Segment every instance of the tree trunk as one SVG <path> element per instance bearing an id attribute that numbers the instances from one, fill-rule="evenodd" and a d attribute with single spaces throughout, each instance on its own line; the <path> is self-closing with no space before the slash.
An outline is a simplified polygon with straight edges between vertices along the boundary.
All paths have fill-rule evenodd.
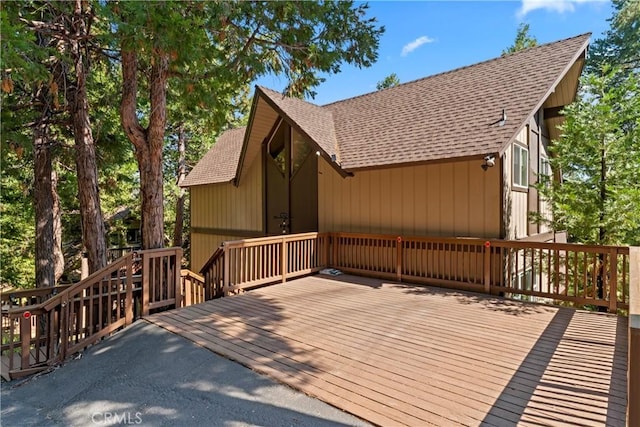
<path id="1" fill-rule="evenodd" d="M 166 99 L 168 72 L 168 56 L 158 49 L 154 50 L 150 78 L 150 104 L 149 125 L 146 130 L 142 128 L 138 120 L 137 103 L 137 55 L 135 51 L 122 47 L 123 93 L 121 108 L 121 120 L 125 133 L 134 146 L 140 174 L 141 191 L 142 240 L 143 250 L 164 247 L 164 222 L 162 154 L 166 121 Z"/>
<path id="2" fill-rule="evenodd" d="M 82 0 L 75 0 L 73 27 L 74 35 L 71 42 L 71 50 L 74 60 L 74 68 L 76 83 L 72 109 L 73 123 L 76 152 L 76 162 L 78 181 L 78 192 L 80 207 L 83 244 L 87 253 L 90 274 L 106 266 L 106 253 L 105 230 L 98 191 L 98 179 L 95 148 L 89 116 L 89 110 L 86 86 L 86 80 L 88 73 L 88 66 L 84 66 L 87 59 L 84 54 L 85 48 L 81 40 L 87 40 L 87 24 L 86 19 L 91 19 L 88 11 L 82 11 Z"/>
<path id="3" fill-rule="evenodd" d="M 57 171 L 52 167 L 51 182 L 52 196 L 53 206 L 52 204 L 53 235 L 53 247 L 52 245 L 54 267 L 55 283 L 58 283 L 64 272 L 64 257 L 62 247 L 62 226 L 61 217 L 60 198 L 57 191 L 58 178 Z"/>
<path id="4" fill-rule="evenodd" d="M 185 190 L 180 186 L 185 178 L 186 172 L 186 140 L 183 123 L 181 124 L 178 131 L 178 151 L 179 155 L 177 175 L 178 193 L 176 204 L 176 211 L 173 246 L 177 247 L 181 247 L 183 243 L 184 203 L 185 205 Z"/>
<path id="5" fill-rule="evenodd" d="M 36 288 L 55 286 L 55 278 L 53 253 L 51 249 L 54 245 L 53 207 L 52 186 L 52 165 L 50 147 L 46 123 L 39 123 L 34 129 L 34 191 L 36 226 L 35 258 Z M 41 120 L 46 120 L 45 116 Z"/>

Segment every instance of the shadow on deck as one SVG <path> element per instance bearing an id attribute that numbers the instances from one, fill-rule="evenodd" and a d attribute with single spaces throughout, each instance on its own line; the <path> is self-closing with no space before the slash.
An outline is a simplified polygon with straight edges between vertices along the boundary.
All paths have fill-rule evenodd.
<path id="1" fill-rule="evenodd" d="M 419 287 L 354 276 L 323 277 L 313 276 L 256 290 L 237 296 L 150 316 L 147 320 L 222 355 L 373 423 L 381 425 L 624 425 L 626 405 L 627 319 L 605 314 L 512 301 L 477 294 L 426 287 Z"/>

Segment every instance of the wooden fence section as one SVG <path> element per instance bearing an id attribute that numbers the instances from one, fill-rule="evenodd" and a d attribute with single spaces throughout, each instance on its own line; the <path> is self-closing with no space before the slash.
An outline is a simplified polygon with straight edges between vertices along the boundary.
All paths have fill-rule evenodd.
<path id="1" fill-rule="evenodd" d="M 615 312 L 619 309 L 625 310 L 629 309 L 629 247 L 605 246 L 508 241 L 491 241 L 492 249 L 498 256 L 491 259 L 501 263 L 491 270 L 491 293 L 502 293 L 556 301 L 569 302 L 579 306 L 592 306 L 605 307 L 611 312 Z"/>
<path id="2" fill-rule="evenodd" d="M 289 279 L 316 272 L 328 265 L 330 245 L 329 233 L 307 233 L 240 240 L 224 242 L 223 246 L 217 249 L 200 271 L 204 278 L 206 299 L 215 298 L 238 291 L 278 282 L 283 282 Z"/>
<path id="3" fill-rule="evenodd" d="M 178 307 L 204 301 L 204 278 L 180 268 L 182 248 L 170 248 L 129 253 L 78 283 L 70 286 L 14 292 L 2 295 L 2 373 L 5 378 L 12 378 L 33 373 L 59 362 L 153 310 Z"/>
<path id="4" fill-rule="evenodd" d="M 181 269 L 181 279 L 180 283 L 181 289 L 181 295 L 182 295 L 180 307 L 184 307 L 202 303 L 208 299 L 205 290 L 205 278 L 187 269 Z"/>
<path id="5" fill-rule="evenodd" d="M 349 233 L 306 233 L 226 242 L 205 265 L 202 270 L 208 295 L 215 297 L 235 291 L 281 281 L 330 267 L 349 273 L 407 282 L 428 284 L 458 289 L 489 293 L 533 301 L 602 307 L 612 312 L 629 309 L 629 248 L 625 247 L 493 240 L 470 238 L 439 238 Z"/>

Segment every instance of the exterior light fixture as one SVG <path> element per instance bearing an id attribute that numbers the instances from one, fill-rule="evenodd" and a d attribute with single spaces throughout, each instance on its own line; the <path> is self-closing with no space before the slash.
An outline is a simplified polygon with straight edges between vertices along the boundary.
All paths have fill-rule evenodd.
<path id="1" fill-rule="evenodd" d="M 493 155 L 488 155 L 482 160 L 484 160 L 482 165 L 481 166 L 484 171 L 486 171 L 488 168 L 496 166 L 495 165 L 495 156 Z"/>

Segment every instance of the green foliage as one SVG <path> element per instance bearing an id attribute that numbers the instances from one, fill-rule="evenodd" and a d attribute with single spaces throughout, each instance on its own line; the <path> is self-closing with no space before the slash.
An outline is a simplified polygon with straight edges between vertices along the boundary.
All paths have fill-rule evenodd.
<path id="1" fill-rule="evenodd" d="M 529 34 L 529 30 L 530 28 L 529 24 L 520 23 L 518 27 L 516 37 L 513 44 L 506 49 L 502 51 L 502 56 L 506 55 L 525 49 L 537 46 L 537 39 Z"/>
<path id="2" fill-rule="evenodd" d="M 613 0 L 614 11 L 613 15 L 609 20 L 610 28 L 606 33 L 604 38 L 595 41 L 589 51 L 589 55 L 586 65 L 586 71 L 590 73 L 601 74 L 606 66 L 615 65 L 622 70 L 617 78 L 623 78 L 631 73 L 637 74 L 640 70 L 640 2 L 636 0 Z"/>
<path id="3" fill-rule="evenodd" d="M 376 86 L 377 90 L 380 90 L 397 86 L 401 83 L 396 73 L 392 73 L 386 77 L 382 80 L 378 82 Z"/>
<path id="4" fill-rule="evenodd" d="M 33 206 L 31 200 L 31 183 L 33 179 L 32 159 L 29 153 L 24 151 L 20 146 L 13 143 L 8 143 L 3 136 L 1 147 L 1 160 L 2 172 L 0 176 L 0 284 L 26 288 L 34 287 L 35 282 L 34 257 L 34 247 L 35 235 Z"/>
<path id="5" fill-rule="evenodd" d="M 584 92 L 580 98 L 565 110 L 566 117 L 560 139 L 551 146 L 552 157 L 550 161 L 553 169 L 562 172 L 563 181 L 547 186 L 539 186 L 540 191 L 551 200 L 554 214 L 554 228 L 568 230 L 572 240 L 585 243 L 640 245 L 640 100 L 638 78 L 632 75 L 625 79 L 619 79 L 620 71 L 610 71 L 603 76 L 587 75 L 582 82 Z"/>

